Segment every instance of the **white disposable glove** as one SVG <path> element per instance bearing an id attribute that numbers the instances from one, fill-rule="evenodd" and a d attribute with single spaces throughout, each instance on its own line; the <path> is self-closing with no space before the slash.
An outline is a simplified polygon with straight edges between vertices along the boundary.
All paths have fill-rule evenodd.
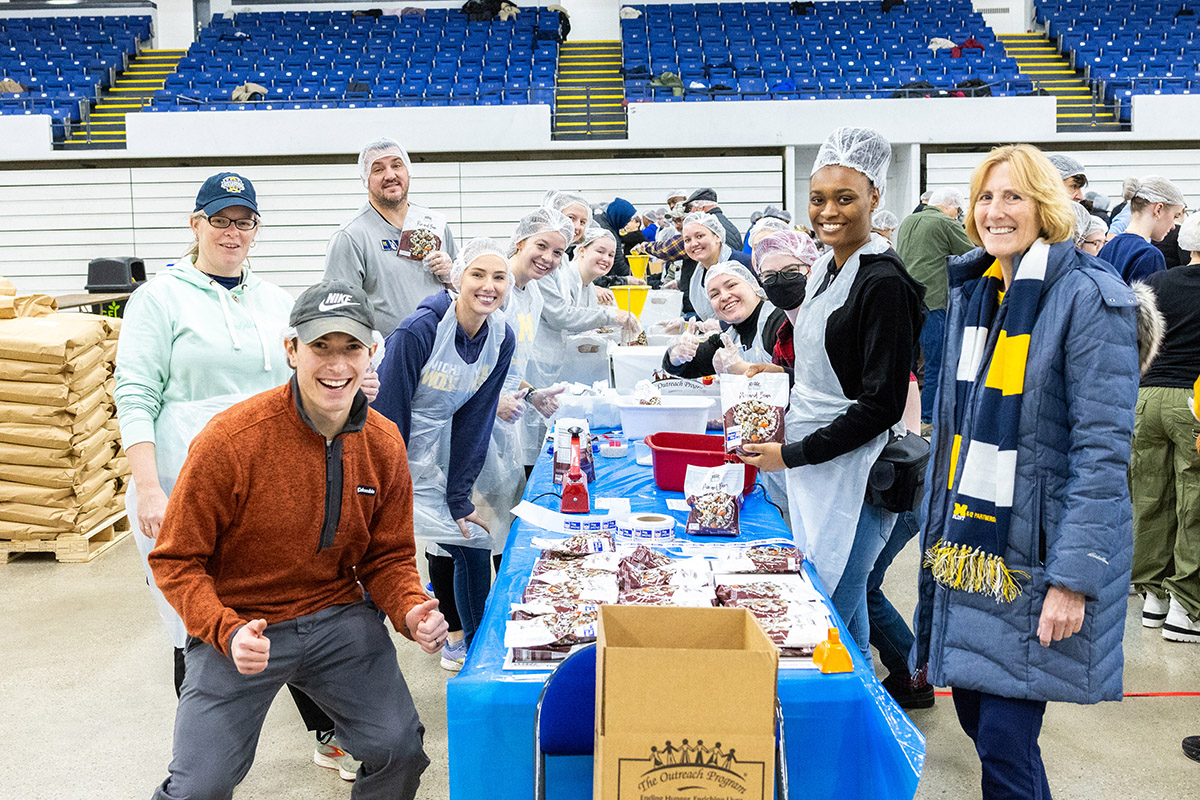
<path id="1" fill-rule="evenodd" d="M 730 342 L 727 336 L 721 336 L 725 345 L 714 353 L 712 361 L 715 373 L 720 374 L 725 374 L 729 373 L 738 374 L 744 373 L 749 364 L 742 358 L 741 349 Z"/>
<path id="2" fill-rule="evenodd" d="M 519 420 L 525 409 L 526 404 L 523 399 L 525 390 L 515 393 L 501 393 L 498 400 L 496 415 L 499 419 L 507 423 L 514 423 Z"/>
<path id="3" fill-rule="evenodd" d="M 668 352 L 671 362 L 675 366 L 680 366 L 691 361 L 695 356 L 699 345 L 702 339 L 688 334 L 683 334 L 676 343 L 669 348 Z"/>
<path id="4" fill-rule="evenodd" d="M 678 290 L 678 279 L 674 279 L 662 285 L 661 289 L 668 290 Z"/>
<path id="5" fill-rule="evenodd" d="M 682 317 L 677 319 L 665 320 L 652 324 L 650 330 L 657 333 L 676 335 L 681 334 L 685 328 L 685 321 Z"/>
<path id="6" fill-rule="evenodd" d="M 556 384 L 545 389 L 533 390 L 527 397 L 528 402 L 544 417 L 549 418 L 558 410 L 559 405 L 558 396 L 565 390 L 566 386 L 562 384 Z"/>
<path id="7" fill-rule="evenodd" d="M 629 311 L 619 310 L 617 316 L 617 321 L 623 333 L 628 335 L 630 339 L 636 338 L 642 329 L 639 319 Z"/>
<path id="8" fill-rule="evenodd" d="M 592 285 L 599 305 L 613 306 L 617 305 L 614 293 L 610 289 L 596 285 Z"/>
<path id="9" fill-rule="evenodd" d="M 431 273 L 444 282 L 449 282 L 451 273 L 453 262 L 447 253 L 443 251 L 435 251 L 425 256 L 423 263 Z"/>
<path id="10" fill-rule="evenodd" d="M 721 324 L 719 320 L 714 318 L 698 322 L 698 330 L 707 334 L 718 333 L 721 329 Z"/>

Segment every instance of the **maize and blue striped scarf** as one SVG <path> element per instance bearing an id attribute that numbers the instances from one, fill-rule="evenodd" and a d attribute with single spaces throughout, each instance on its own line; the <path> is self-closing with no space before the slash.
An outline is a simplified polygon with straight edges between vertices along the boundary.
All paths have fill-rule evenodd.
<path id="1" fill-rule="evenodd" d="M 962 331 L 962 349 L 957 367 L 953 439 L 949 475 L 948 514 L 940 540 L 926 552 L 925 565 L 931 567 L 934 578 L 946 587 L 991 596 L 998 602 L 1011 602 L 1021 594 L 1019 580 L 1030 576 L 1006 567 L 1004 560 L 1009 535 L 1016 471 L 1018 434 L 1027 358 L 1047 266 L 1049 245 L 1038 239 L 1023 257 L 1006 292 L 999 263 L 995 261 L 984 271 L 968 296 Z"/>

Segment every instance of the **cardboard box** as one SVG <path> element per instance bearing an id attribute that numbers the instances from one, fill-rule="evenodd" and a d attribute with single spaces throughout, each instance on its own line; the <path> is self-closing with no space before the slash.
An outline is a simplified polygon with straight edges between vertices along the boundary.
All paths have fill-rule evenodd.
<path id="1" fill-rule="evenodd" d="M 778 650 L 745 609 L 606 606 L 600 608 L 597 661 L 597 696 L 594 799 L 602 800 L 771 800 L 774 796 L 775 712 Z"/>

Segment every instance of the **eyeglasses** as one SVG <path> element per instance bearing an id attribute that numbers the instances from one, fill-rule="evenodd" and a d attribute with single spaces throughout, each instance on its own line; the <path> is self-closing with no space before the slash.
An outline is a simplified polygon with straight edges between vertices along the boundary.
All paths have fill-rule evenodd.
<path id="1" fill-rule="evenodd" d="M 207 217 L 208 223 L 213 227 L 219 229 L 226 229 L 232 225 L 242 231 L 250 231 L 255 229 L 258 224 L 258 220 L 254 218 L 247 218 L 234 220 L 220 216 L 215 216 L 211 217 Z"/>

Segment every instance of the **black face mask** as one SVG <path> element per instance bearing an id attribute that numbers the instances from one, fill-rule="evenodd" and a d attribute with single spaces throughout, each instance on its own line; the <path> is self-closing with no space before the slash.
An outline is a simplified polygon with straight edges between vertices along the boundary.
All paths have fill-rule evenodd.
<path id="1" fill-rule="evenodd" d="M 797 272 L 793 273 L 775 272 L 763 277 L 761 282 L 768 300 L 775 306 L 784 310 L 792 310 L 798 308 L 804 300 L 806 295 L 807 275 Z"/>

